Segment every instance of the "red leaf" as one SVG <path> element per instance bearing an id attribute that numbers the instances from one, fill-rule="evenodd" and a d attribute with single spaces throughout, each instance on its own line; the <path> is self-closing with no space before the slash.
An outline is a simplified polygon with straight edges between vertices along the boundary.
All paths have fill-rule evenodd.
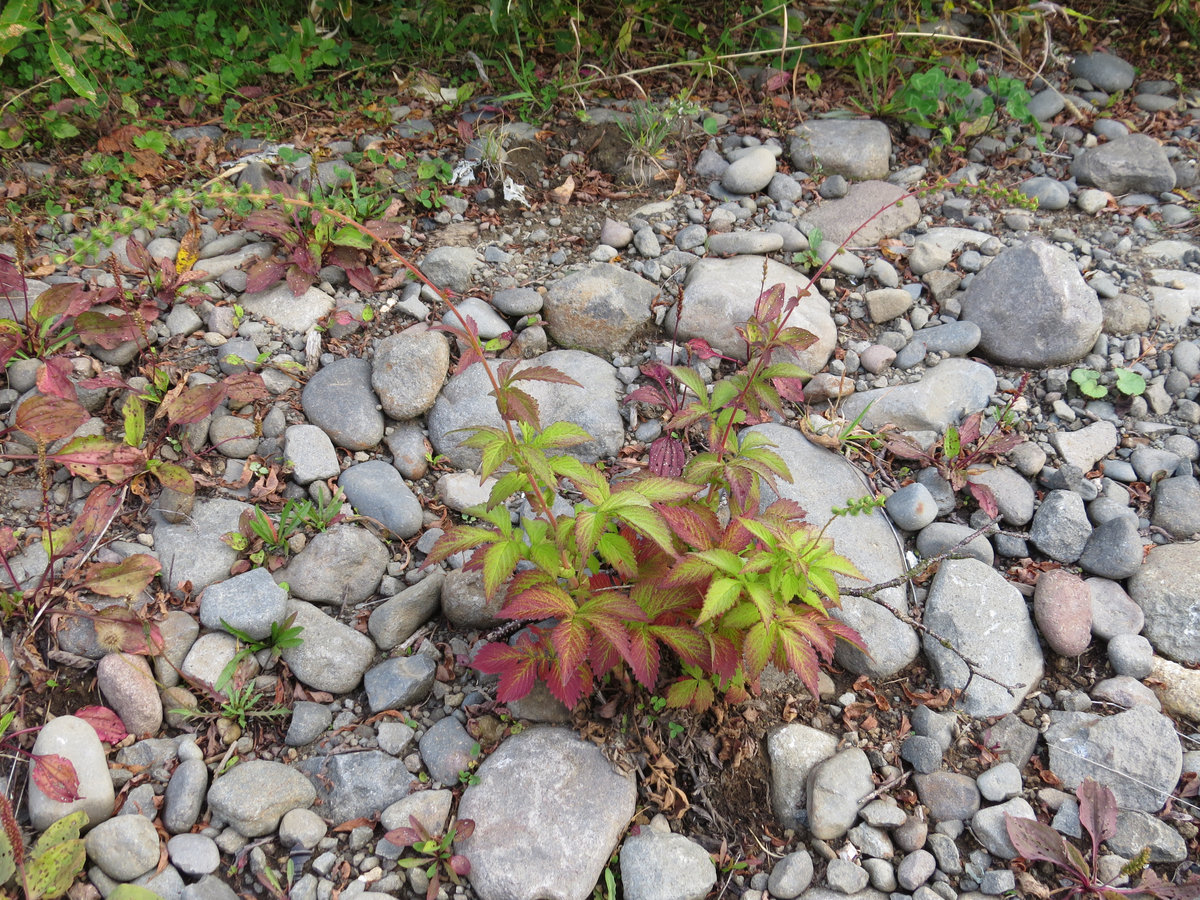
<path id="1" fill-rule="evenodd" d="M 261 260 L 251 267 L 247 274 L 246 293 L 255 293 L 263 291 L 275 285 L 283 279 L 287 268 L 284 264 L 271 258 Z M 263 230 L 261 227 L 255 230 Z"/>
<path id="2" fill-rule="evenodd" d="M 78 793 L 79 781 L 73 765 L 67 758 L 54 754 L 30 755 L 33 762 L 32 776 L 37 787 L 51 800 L 61 803 L 72 803 L 82 798 Z"/>
<path id="3" fill-rule="evenodd" d="M 998 519 L 1000 514 L 994 493 L 988 485 L 969 481 L 966 488 L 978 503 L 980 508 L 989 518 Z"/>
<path id="4" fill-rule="evenodd" d="M 54 396 L 70 401 L 77 401 L 78 397 L 75 385 L 70 379 L 73 369 L 70 360 L 64 357 L 52 357 L 44 362 L 37 372 L 36 382 L 38 390 L 44 394 Z"/>
<path id="5" fill-rule="evenodd" d="M 37 297 L 30 311 L 30 317 L 39 322 L 47 322 L 59 316 L 77 315 L 88 309 L 93 298 L 88 295 L 82 284 L 77 282 L 53 285 Z"/>
<path id="6" fill-rule="evenodd" d="M 727 358 L 720 353 L 712 348 L 710 344 L 703 338 L 693 338 L 687 342 L 686 347 L 694 354 L 702 360 L 706 360 L 716 358 L 723 359 Z"/>
<path id="7" fill-rule="evenodd" d="M 1098 857 L 1099 845 L 1116 834 L 1117 826 L 1117 806 L 1113 792 L 1105 785 L 1100 784 L 1091 778 L 1085 778 L 1076 791 L 1079 804 L 1079 816 L 1081 825 L 1091 836 L 1093 860 Z"/>
<path id="8" fill-rule="evenodd" d="M 191 424 L 200 421 L 212 413 L 226 396 L 227 388 L 225 384 L 219 382 L 186 386 L 182 384 L 170 392 L 161 403 L 158 415 L 165 415 L 170 425 Z"/>
<path id="9" fill-rule="evenodd" d="M 455 827 L 455 840 L 464 840 L 473 835 L 476 825 L 475 820 L 468 818 L 465 818 L 456 820 Z M 467 874 L 461 872 L 458 874 Z"/>
<path id="10" fill-rule="evenodd" d="M 651 444 L 648 455 L 648 469 L 652 474 L 668 477 L 678 477 L 682 474 L 686 460 L 685 449 L 682 441 L 667 435 L 662 435 Z"/>
<path id="11" fill-rule="evenodd" d="M 285 279 L 289 288 L 295 297 L 301 297 L 311 286 L 313 281 L 313 277 L 299 265 L 293 264 L 287 270 Z"/>
<path id="12" fill-rule="evenodd" d="M 459 876 L 465 876 L 470 874 L 471 868 L 470 864 L 467 858 L 461 855 L 455 854 L 450 858 L 449 863 L 452 870 Z"/>
<path id="13" fill-rule="evenodd" d="M 133 318 L 126 314 L 108 315 L 90 309 L 75 318 L 75 329 L 82 341 L 89 345 L 96 344 L 107 350 L 114 349 L 124 342 L 141 338 L 141 330 Z"/>
<path id="14" fill-rule="evenodd" d="M 480 649 L 472 663 L 473 668 L 486 674 L 495 674 L 500 676 L 497 692 L 497 700 L 505 703 L 525 697 L 532 689 L 536 679 L 544 676 L 547 659 L 545 649 L 536 643 L 527 635 L 523 635 L 514 647 L 501 643 L 491 643 Z"/>
<path id="15" fill-rule="evenodd" d="M 226 377 L 222 382 L 225 388 L 226 395 L 234 404 L 242 405 L 271 396 L 260 374 L 253 372 L 242 372 Z"/>
<path id="16" fill-rule="evenodd" d="M 74 474 L 91 482 L 106 481 L 114 483 L 123 482 L 145 467 L 146 461 L 146 451 L 96 435 L 84 435 L 73 439 L 50 457 L 66 467 Z"/>
<path id="17" fill-rule="evenodd" d="M 780 397 L 791 402 L 797 403 L 801 403 L 805 402 L 805 396 L 803 388 L 803 381 L 799 378 L 776 378 L 771 380 Z"/>
<path id="18" fill-rule="evenodd" d="M 1006 813 L 1005 818 L 1006 829 L 1011 842 L 1020 855 L 1030 861 L 1048 861 L 1070 872 L 1074 868 L 1067 854 L 1063 837 L 1051 827 L 1031 819 L 1014 817 Z"/>
<path id="19" fill-rule="evenodd" d="M 583 387 L 575 379 L 551 366 L 529 366 L 514 373 L 509 380 L 513 382 L 522 380 L 539 381 L 563 384 L 578 387 Z"/>
<path id="20" fill-rule="evenodd" d="M 576 605 L 568 593 L 556 584 L 546 583 L 531 586 L 514 595 L 515 582 L 509 593 L 509 598 L 501 612 L 503 616 L 517 620 L 536 620 L 569 616 L 575 613 Z"/>
<path id="21" fill-rule="evenodd" d="M 65 437 L 71 434 L 89 419 L 89 414 L 81 405 L 74 401 L 55 396 L 37 395 L 26 400 L 18 407 L 15 422 L 16 427 L 30 436 L 37 442 L 48 444 Z"/>
<path id="22" fill-rule="evenodd" d="M 89 723 L 97 733 L 101 741 L 112 744 L 117 743 L 125 738 L 128 732 L 119 716 L 112 710 L 104 706 L 95 705 L 81 708 L 73 714 Z"/>

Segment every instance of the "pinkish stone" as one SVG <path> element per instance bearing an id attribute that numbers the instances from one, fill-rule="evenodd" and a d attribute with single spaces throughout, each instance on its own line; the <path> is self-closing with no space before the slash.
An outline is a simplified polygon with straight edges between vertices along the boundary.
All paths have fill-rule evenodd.
<path id="1" fill-rule="evenodd" d="M 1034 594 L 1034 617 L 1040 633 L 1052 650 L 1064 657 L 1077 657 L 1087 649 L 1091 635 L 1091 593 L 1085 582 L 1078 576 L 1063 569 L 1056 569 L 1044 573 L 1038 578 Z"/>
<path id="2" fill-rule="evenodd" d="M 97 683 L 106 701 L 118 715 L 130 733 L 137 736 L 153 735 L 161 727 L 163 719 L 163 708 L 149 664 L 143 656 L 115 652 L 107 654 L 97 665 Z"/>

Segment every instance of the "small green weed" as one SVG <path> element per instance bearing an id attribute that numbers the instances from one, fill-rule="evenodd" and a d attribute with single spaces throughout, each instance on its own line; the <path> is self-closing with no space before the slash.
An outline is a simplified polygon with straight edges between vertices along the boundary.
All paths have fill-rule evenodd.
<path id="1" fill-rule="evenodd" d="M 1071 380 L 1084 396 L 1094 399 L 1101 399 L 1108 396 L 1108 387 L 1101 383 L 1101 375 L 1098 371 L 1085 367 L 1078 367 L 1071 372 Z M 1145 392 L 1147 386 L 1144 377 L 1130 368 L 1116 368 L 1114 372 L 1114 383 L 1118 391 L 1127 397 L 1140 396 Z"/>

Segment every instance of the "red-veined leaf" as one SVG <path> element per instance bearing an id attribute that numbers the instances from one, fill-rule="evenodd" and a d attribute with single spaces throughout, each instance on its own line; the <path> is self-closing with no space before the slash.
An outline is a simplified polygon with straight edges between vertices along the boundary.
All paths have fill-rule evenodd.
<path id="1" fill-rule="evenodd" d="M 573 709 L 585 692 L 591 687 L 591 674 L 586 665 L 582 664 L 572 670 L 563 670 L 560 661 L 555 660 L 551 667 L 551 671 L 546 680 L 547 686 L 553 696 L 559 699 L 569 709 Z"/>
<path id="2" fill-rule="evenodd" d="M 661 658 L 661 654 L 658 642 L 644 623 L 636 623 L 629 629 L 629 665 L 636 679 L 644 686 L 651 689 L 656 688 Z"/>
<path id="3" fill-rule="evenodd" d="M 489 599 L 493 598 L 504 582 L 510 578 L 521 555 L 521 549 L 517 541 L 501 541 L 493 544 L 485 552 L 483 558 L 483 575 L 485 594 Z"/>
<path id="4" fill-rule="evenodd" d="M 70 401 L 78 401 L 78 396 L 76 388 L 69 376 L 74 373 L 71 361 L 65 357 L 53 357 L 44 361 L 37 371 L 36 382 L 38 390 L 44 394 L 58 397 Z"/>
<path id="5" fill-rule="evenodd" d="M 510 588 L 508 600 L 501 612 L 506 617 L 518 620 L 535 620 L 551 618 L 566 618 L 576 613 L 576 605 L 568 593 L 555 583 L 546 580 L 541 583 L 524 589 L 513 597 L 513 590 L 517 585 Z"/>
<path id="6" fill-rule="evenodd" d="M 1098 858 L 1100 844 L 1116 834 L 1118 812 L 1115 797 L 1111 789 L 1089 777 L 1084 779 L 1075 792 L 1079 802 L 1079 815 L 1080 823 L 1090 836 L 1092 845 L 1092 859 Z"/>
<path id="7" fill-rule="evenodd" d="M 574 617 L 561 622 L 551 630 L 549 639 L 562 668 L 567 671 L 575 671 L 587 656 L 589 639 L 587 626 Z"/>
<path id="8" fill-rule="evenodd" d="M 89 419 L 89 413 L 79 403 L 56 396 L 44 395 L 36 395 L 24 401 L 17 409 L 15 420 L 16 427 L 27 434 L 40 444 L 48 444 L 72 434 Z"/>
<path id="9" fill-rule="evenodd" d="M 686 343 L 687 348 L 701 360 L 706 360 L 715 358 L 724 359 L 727 358 L 714 349 L 704 338 L 693 338 Z"/>
<path id="10" fill-rule="evenodd" d="M 77 710 L 73 715 L 84 720 L 93 727 L 102 742 L 116 744 L 127 736 L 128 732 L 119 716 L 112 710 L 104 706 L 92 705 Z"/>
<path id="11" fill-rule="evenodd" d="M 1051 827 L 1029 818 L 1017 817 L 1005 813 L 1006 830 L 1010 840 L 1020 856 L 1030 861 L 1046 861 L 1060 866 L 1069 872 L 1073 867 L 1065 848 L 1065 841 L 1061 835 Z"/>
<path id="12" fill-rule="evenodd" d="M 529 366 L 514 372 L 508 380 L 512 382 L 523 380 L 556 383 L 582 388 L 581 384 L 570 376 L 551 366 Z"/>
<path id="13" fill-rule="evenodd" d="M 143 591 L 161 570 L 161 565 L 154 557 L 147 554 L 132 554 L 116 564 L 101 563 L 90 565 L 84 579 L 84 586 L 94 593 L 104 596 L 122 598 L 131 598 Z"/>
<path id="14" fill-rule="evenodd" d="M 72 803 L 82 798 L 78 793 L 79 783 L 76 771 L 71 761 L 57 754 L 49 754 L 41 755 L 31 754 L 32 766 L 32 776 L 35 783 L 45 796 L 58 803 Z"/>
<path id="15" fill-rule="evenodd" d="M 247 274 L 246 293 L 255 293 L 263 291 L 273 286 L 282 280 L 287 270 L 287 265 L 273 258 L 261 259 L 251 267 Z"/>
<path id="16" fill-rule="evenodd" d="M 165 415 L 170 425 L 192 424 L 200 421 L 212 413 L 225 398 L 227 389 L 223 382 L 189 385 L 182 383 L 170 391 L 160 404 L 156 416 Z"/>
<path id="17" fill-rule="evenodd" d="M 721 528 L 715 512 L 702 504 L 696 503 L 657 505 L 656 509 L 672 532 L 691 548 L 697 550 L 706 550 L 712 548 L 719 539 Z"/>
<path id="18" fill-rule="evenodd" d="M 223 381 L 226 396 L 235 404 L 240 406 L 254 401 L 268 398 L 270 394 L 260 374 L 255 372 L 241 372 L 226 377 Z"/>
<path id="19" fill-rule="evenodd" d="M 503 418 L 525 423 L 536 428 L 540 427 L 539 414 L 539 405 L 534 397 L 524 391 L 514 387 L 505 387 L 498 394 L 492 392 L 496 397 L 498 411 Z"/>
<path id="20" fill-rule="evenodd" d="M 522 635 L 515 646 L 499 643 L 489 643 L 479 650 L 471 665 L 481 673 L 498 675 L 497 700 L 506 703 L 523 698 L 531 691 L 546 662 L 546 651 L 526 635 Z"/>
<path id="21" fill-rule="evenodd" d="M 597 550 L 604 561 L 611 566 L 624 578 L 633 578 L 637 570 L 637 561 L 633 549 L 628 540 L 617 534 L 606 532 L 600 536 L 597 546 Z"/>
<path id="22" fill-rule="evenodd" d="M 679 625 L 653 625 L 649 627 L 651 634 L 669 647 L 686 663 L 694 665 L 708 665 L 711 658 L 710 646 L 703 636 L 690 627 Z"/>

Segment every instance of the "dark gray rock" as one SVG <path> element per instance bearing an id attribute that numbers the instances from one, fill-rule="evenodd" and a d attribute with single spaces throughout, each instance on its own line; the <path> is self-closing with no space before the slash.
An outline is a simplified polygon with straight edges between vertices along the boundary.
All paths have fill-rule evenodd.
<path id="1" fill-rule="evenodd" d="M 1155 546 L 1148 554 L 1142 567 L 1128 582 L 1129 597 L 1142 609 L 1144 617 L 1144 633 L 1159 653 L 1183 664 L 1192 665 L 1200 663 L 1200 553 L 1193 542 Z"/>
<path id="2" fill-rule="evenodd" d="M 368 450 L 379 444 L 384 435 L 384 420 L 371 384 L 371 363 L 361 358 L 345 358 L 337 360 L 316 373 L 302 390 L 301 401 L 304 412 L 309 421 L 327 433 L 335 445 L 351 450 Z"/>
<path id="3" fill-rule="evenodd" d="M 1024 599 L 1018 591 L 988 565 L 973 559 L 943 561 L 929 589 L 923 623 L 934 633 L 949 641 L 953 649 L 948 648 L 930 634 L 924 638 L 924 648 L 940 687 L 965 688 L 962 703 L 968 714 L 976 716 L 1002 715 L 1014 711 L 1027 694 L 1038 686 L 1043 673 L 1043 656 Z M 973 658 L 982 670 L 1003 682 L 1016 686 L 1012 692 L 991 681 L 975 677 L 967 685 L 969 671 L 955 649 Z"/>
<path id="4" fill-rule="evenodd" d="M 1159 481 L 1156 487 L 1154 508 L 1151 517 L 1152 524 L 1164 529 L 1177 539 L 1188 540 L 1200 532 L 1200 482 L 1190 475 L 1179 475 Z"/>
<path id="5" fill-rule="evenodd" d="M 1170 191 L 1175 187 L 1176 175 L 1162 146 L 1152 137 L 1142 134 L 1132 134 L 1084 151 L 1073 162 L 1071 172 L 1081 182 L 1090 184 L 1116 195 L 1138 192 L 1160 193 Z"/>
<path id="6" fill-rule="evenodd" d="M 1064 713 L 1045 733 L 1051 771 L 1062 781 L 1064 790 L 1073 790 L 1088 776 L 1107 785 L 1114 793 L 1119 807 L 1154 812 L 1162 808 L 1174 787 L 1182 770 L 1182 750 L 1170 719 L 1143 705 L 1104 718 L 1088 713 Z"/>
<path id="7" fill-rule="evenodd" d="M 540 900 L 547 897 L 580 900 L 589 896 L 635 810 L 636 788 L 633 778 L 616 774 L 596 746 L 561 728 L 533 728 L 506 740 L 478 768 L 478 782 L 465 788 L 457 815 L 476 821 L 475 833 L 456 847 L 472 863 L 471 885 L 482 900 Z"/>
<path id="8" fill-rule="evenodd" d="M 569 449 L 570 453 L 587 462 L 615 456 L 624 440 L 624 424 L 618 404 L 620 388 L 615 369 L 608 363 L 590 354 L 572 350 L 557 350 L 519 364 L 519 368 L 530 366 L 549 366 L 572 377 L 580 386 L 534 381 L 522 382 L 522 388 L 538 401 L 542 425 L 562 420 L 578 425 L 592 435 L 592 440 Z M 480 451 L 459 446 L 465 437 L 458 429 L 487 425 L 499 427 L 501 422 L 484 370 L 476 364 L 450 379 L 428 416 L 429 436 L 438 453 L 444 454 L 455 467 L 479 470 Z"/>
<path id="9" fill-rule="evenodd" d="M 224 534 L 238 531 L 241 513 L 252 508 L 247 504 L 233 500 L 216 498 L 197 501 L 187 522 L 179 525 L 161 524 L 154 529 L 155 550 L 162 567 L 161 579 L 170 590 L 186 582 L 191 582 L 191 590 L 197 591 L 228 577 L 230 569 L 237 560 L 239 554 L 221 539 Z"/>
<path id="10" fill-rule="evenodd" d="M 479 754 L 477 741 L 468 734 L 462 724 L 452 716 L 440 720 L 427 730 L 420 740 L 419 745 L 422 759 L 432 779 L 445 785 L 456 785 L 459 781 L 460 773 L 469 769 Z"/>
<path id="11" fill-rule="evenodd" d="M 295 676 L 309 688 L 340 694 L 356 689 L 375 654 L 375 645 L 367 636 L 321 612 L 317 607 L 303 601 L 292 599 L 289 613 L 296 614 L 292 625 L 304 628 L 301 645 L 284 649 L 281 655 Z"/>
<path id="12" fill-rule="evenodd" d="M 1046 496 L 1034 517 L 1030 533 L 1031 540 L 1041 551 L 1054 560 L 1068 564 L 1075 562 L 1082 553 L 1092 532 L 1083 501 L 1079 494 L 1066 490 L 1053 490 Z"/>
<path id="13" fill-rule="evenodd" d="M 400 709 L 422 702 L 432 689 L 437 666 L 430 657 L 421 654 L 406 657 L 402 656 L 390 658 L 369 669 L 364 676 L 364 684 L 372 713 L 377 713 L 387 709 Z"/>
<path id="14" fill-rule="evenodd" d="M 336 477 L 340 472 L 340 465 L 332 442 L 327 434 L 315 425 L 301 424 L 288 427 L 284 435 L 283 454 L 293 465 L 292 479 L 304 487 L 315 481 Z"/>
<path id="15" fill-rule="evenodd" d="M 279 762 L 263 760 L 251 760 L 239 763 L 217 778 L 209 789 L 207 799 L 212 812 L 230 825 L 242 836 L 252 838 L 272 833 L 276 828 L 283 814 L 293 809 L 309 807 L 316 798 L 316 791 L 306 777 L 294 768 Z"/>
<path id="16" fill-rule="evenodd" d="M 276 579 L 286 581 L 293 595 L 311 602 L 341 606 L 358 603 L 371 597 L 379 586 L 390 558 L 387 548 L 381 541 L 363 527 L 353 524 L 339 524 L 315 536 L 285 567 L 275 573 Z"/>
<path id="17" fill-rule="evenodd" d="M 373 750 L 364 752 L 339 753 L 310 757 L 297 764 L 297 768 L 311 783 L 316 795 L 315 810 L 325 819 L 335 824 L 362 817 L 375 818 L 387 807 L 408 794 L 410 785 L 416 778 L 406 770 L 403 762 L 382 751 Z"/>
<path id="18" fill-rule="evenodd" d="M 1098 89 L 1109 93 L 1128 90 L 1133 84 L 1135 73 L 1134 67 L 1119 57 L 1103 51 L 1077 54 L 1067 65 L 1070 73 L 1089 82 Z"/>
<path id="19" fill-rule="evenodd" d="M 968 776 L 946 771 L 940 771 L 925 775 L 915 775 L 913 779 L 920 801 L 928 810 L 933 822 L 968 820 L 980 807 L 980 794 L 975 780 Z"/>
<path id="20" fill-rule="evenodd" d="M 371 369 L 371 384 L 378 396 L 384 412 L 392 418 L 401 421 L 411 419 L 423 414 L 431 408 L 445 380 L 450 360 L 449 343 L 441 332 L 411 328 L 384 338 L 377 346 Z"/>
<path id="21" fill-rule="evenodd" d="M 886 125 L 878 121 L 823 119 L 814 119 L 795 127 L 790 150 L 792 162 L 799 169 L 811 174 L 842 175 L 853 180 L 880 179 L 886 177 L 889 170 L 891 147 L 890 134 Z"/>
<path id="22" fill-rule="evenodd" d="M 420 503 L 395 467 L 379 460 L 372 460 L 349 467 L 343 472 L 338 482 L 347 499 L 359 514 L 376 520 L 399 538 L 410 538 L 420 530 L 422 523 L 422 515 Z"/>
<path id="23" fill-rule="evenodd" d="M 208 629 L 225 630 L 224 622 L 253 638 L 260 640 L 269 636 L 272 624 L 281 622 L 287 617 L 288 593 L 280 588 L 265 568 L 256 568 L 208 587 L 201 595 L 200 608 L 201 623 Z"/>
<path id="24" fill-rule="evenodd" d="M 703 847 L 680 834 L 661 833 L 651 828 L 643 828 L 640 833 L 626 838 L 620 852 L 621 883 L 623 895 L 628 900 L 703 900 L 718 880 L 716 869 L 709 854 Z"/>
<path id="25" fill-rule="evenodd" d="M 442 571 L 433 568 L 426 577 L 416 584 L 387 599 L 371 613 L 368 623 L 369 631 L 381 650 L 390 650 L 404 641 L 433 616 L 439 608 L 445 575 Z"/>
<path id="26" fill-rule="evenodd" d="M 1135 574 L 1141 567 L 1144 553 L 1141 535 L 1138 531 L 1136 520 L 1129 516 L 1121 516 L 1104 522 L 1097 527 L 1088 539 L 1078 560 L 1078 565 L 1086 572 L 1109 579 L 1120 580 Z"/>
<path id="27" fill-rule="evenodd" d="M 1006 249 L 973 279 L 962 300 L 962 318 L 978 325 L 981 331 L 979 348 L 989 358 L 1007 365 L 1040 367 L 1067 364 L 1080 359 L 1090 350 L 1102 328 L 1102 313 L 1096 293 L 1084 281 L 1072 258 L 1062 250 L 1039 239 Z"/>

